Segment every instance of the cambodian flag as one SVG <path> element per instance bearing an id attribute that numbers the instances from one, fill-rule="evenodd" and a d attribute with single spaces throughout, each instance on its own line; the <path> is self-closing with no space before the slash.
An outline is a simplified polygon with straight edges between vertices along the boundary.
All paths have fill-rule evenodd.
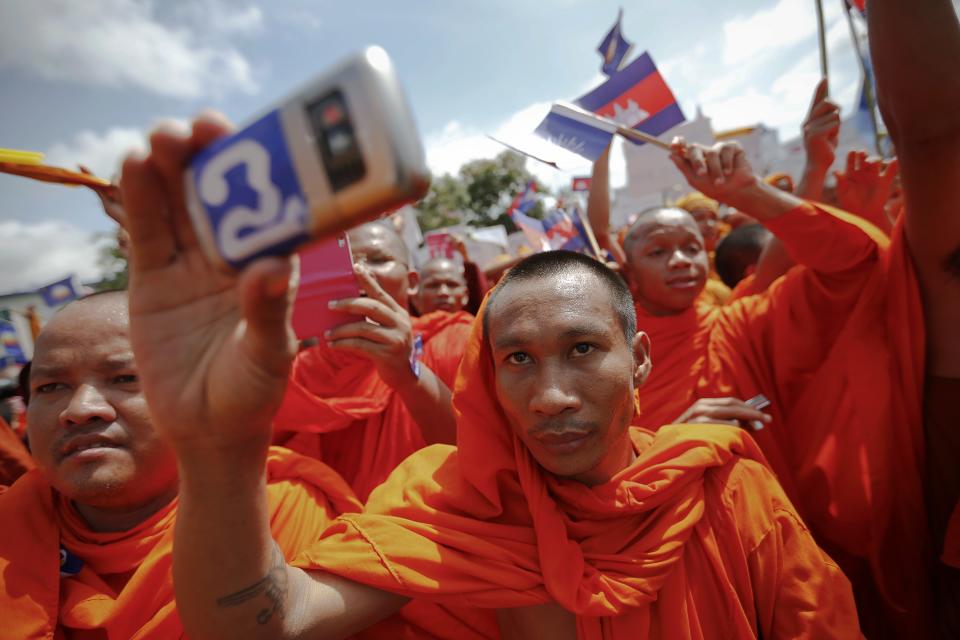
<path id="1" fill-rule="evenodd" d="M 597 160 L 610 143 L 617 127 L 614 123 L 596 118 L 589 114 L 562 104 L 553 104 L 549 113 L 536 129 L 535 133 L 555 144 L 593 162 Z"/>
<path id="2" fill-rule="evenodd" d="M 549 240 L 545 232 L 544 222 L 526 214 L 536 203 L 536 184 L 531 180 L 522 191 L 513 200 L 507 212 L 515 224 L 524 234 L 531 247 L 537 251 L 549 249 Z"/>
<path id="3" fill-rule="evenodd" d="M 586 233 L 579 221 L 579 216 L 572 216 L 566 211 L 562 209 L 556 209 L 545 217 L 543 224 L 551 248 L 575 251 L 581 251 L 588 248 L 589 244 Z"/>
<path id="4" fill-rule="evenodd" d="M 624 126 L 636 129 L 657 137 L 686 119 L 675 97 L 661 75 L 649 54 L 646 52 L 598 87 L 577 99 L 575 103 L 584 109 L 610 119 Z"/>
<path id="5" fill-rule="evenodd" d="M 52 308 L 60 306 L 80 297 L 80 289 L 77 285 L 73 275 L 43 287 L 38 290 L 47 306 Z"/>
<path id="6" fill-rule="evenodd" d="M 600 44 L 597 49 L 603 60 L 601 71 L 608 76 L 612 75 L 618 71 L 623 61 L 628 54 L 632 46 L 622 35 L 621 29 L 622 13 L 622 8 L 618 14 L 617 21 L 606 35 Z"/>
<path id="7" fill-rule="evenodd" d="M 589 191 L 592 179 L 592 177 L 586 176 L 579 176 L 572 178 L 571 190 L 575 192 Z"/>

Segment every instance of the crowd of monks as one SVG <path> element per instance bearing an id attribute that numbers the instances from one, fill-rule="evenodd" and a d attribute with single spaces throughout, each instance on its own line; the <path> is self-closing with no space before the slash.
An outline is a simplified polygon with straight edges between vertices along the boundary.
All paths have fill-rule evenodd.
<path id="1" fill-rule="evenodd" d="M 149 153 L 126 158 L 112 213 L 129 235 L 130 290 L 96 293 L 64 306 L 40 332 L 24 384 L 26 438 L 0 424 L 0 638 L 446 638 L 457 639 L 960 638 L 960 211 L 955 202 L 960 162 L 960 25 L 950 0 L 870 0 L 869 23 L 879 102 L 897 154 L 892 162 L 852 153 L 828 190 L 841 120 L 824 81 L 817 86 L 802 130 L 807 161 L 802 176 L 758 176 L 736 142 L 704 146 L 674 139 L 669 156 L 693 191 L 678 202 L 637 212 L 622 229 L 611 226 L 607 153 L 595 165 L 587 216 L 607 259 L 560 251 L 536 253 L 489 277 L 469 260 L 434 259 L 417 270 L 396 226 L 386 218 L 349 231 L 360 296 L 330 303 L 357 319 L 300 344 L 290 328 L 294 260 L 263 257 L 235 276 L 216 270 L 203 256 L 185 209 L 180 175 L 193 153 L 232 130 L 218 114 L 202 114 L 188 130 L 165 124 L 151 133 Z"/>

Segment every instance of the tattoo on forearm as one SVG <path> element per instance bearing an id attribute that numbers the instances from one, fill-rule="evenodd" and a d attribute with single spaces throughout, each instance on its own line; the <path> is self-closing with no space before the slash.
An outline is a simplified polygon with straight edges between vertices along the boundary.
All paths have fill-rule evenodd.
<path id="1" fill-rule="evenodd" d="M 278 546 L 274 543 L 272 554 L 272 565 L 267 575 L 253 584 L 236 592 L 217 599 L 217 606 L 225 608 L 243 604 L 262 594 L 270 603 L 257 613 L 257 622 L 261 625 L 265 624 L 277 613 L 282 611 L 287 592 L 287 576 L 285 559 Z"/>

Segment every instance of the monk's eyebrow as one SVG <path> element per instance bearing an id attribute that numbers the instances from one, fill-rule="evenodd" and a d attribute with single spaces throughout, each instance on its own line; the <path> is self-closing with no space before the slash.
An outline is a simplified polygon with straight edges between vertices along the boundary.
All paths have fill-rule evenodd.
<path id="1" fill-rule="evenodd" d="M 561 340 L 568 340 L 580 338 L 606 336 L 609 332 L 609 328 L 599 324 L 586 324 L 584 325 L 578 325 L 565 329 L 559 336 Z M 520 336 L 508 335 L 503 338 L 494 341 L 493 346 L 494 350 L 501 351 L 510 349 L 521 348 L 531 343 L 531 339 Z"/>

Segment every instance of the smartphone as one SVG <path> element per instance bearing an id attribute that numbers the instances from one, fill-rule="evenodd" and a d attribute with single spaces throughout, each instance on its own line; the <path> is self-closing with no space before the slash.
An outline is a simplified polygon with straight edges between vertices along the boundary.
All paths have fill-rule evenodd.
<path id="1" fill-rule="evenodd" d="M 430 183 L 422 143 L 390 60 L 383 48 L 370 47 L 317 77 L 244 128 L 207 146 L 193 158 L 184 176 L 187 206 L 201 244 L 212 262 L 227 271 L 238 270 L 262 255 L 287 255 L 308 241 L 332 235 L 424 197 Z"/>
<path id="2" fill-rule="evenodd" d="M 344 232 L 312 244 L 298 252 L 300 268 L 298 289 L 293 307 L 292 323 L 295 334 L 300 341 L 323 336 L 325 331 L 346 323 L 361 320 L 362 317 L 328 309 L 329 301 L 360 296 L 360 290 L 355 278 L 348 237 Z"/>
<path id="3" fill-rule="evenodd" d="M 768 408 L 772 404 L 764 394 L 759 394 L 745 401 L 745 404 L 758 411 Z M 751 426 L 754 431 L 761 431 L 765 426 L 763 422 L 754 420 L 750 422 Z"/>

